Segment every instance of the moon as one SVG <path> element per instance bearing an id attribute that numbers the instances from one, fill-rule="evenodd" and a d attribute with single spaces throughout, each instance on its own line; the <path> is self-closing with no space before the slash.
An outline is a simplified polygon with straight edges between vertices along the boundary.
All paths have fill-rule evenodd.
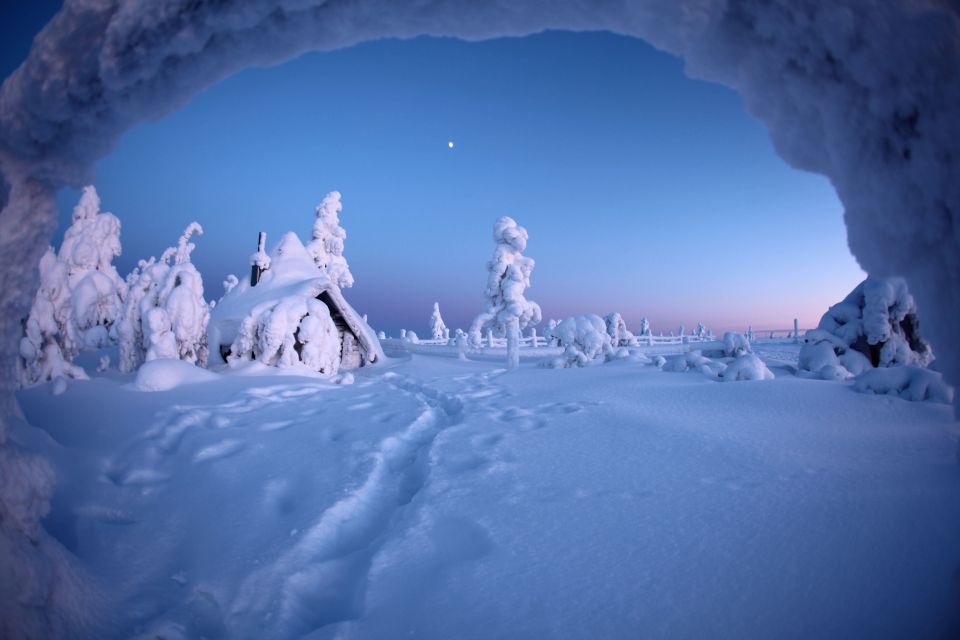
<path id="1" fill-rule="evenodd" d="M 454 148 L 454 142 L 452 141 L 448 141 L 447 145 L 450 149 Z"/>

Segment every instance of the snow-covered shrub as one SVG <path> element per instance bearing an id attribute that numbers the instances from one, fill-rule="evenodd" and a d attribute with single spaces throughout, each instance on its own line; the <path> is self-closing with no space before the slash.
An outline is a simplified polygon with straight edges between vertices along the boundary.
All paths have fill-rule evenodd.
<path id="1" fill-rule="evenodd" d="M 624 347 L 630 345 L 634 337 L 632 333 L 628 330 L 620 313 L 616 312 L 612 312 L 605 317 L 606 330 L 611 340 L 611 346 L 616 347 Z"/>
<path id="2" fill-rule="evenodd" d="M 354 281 L 347 262 L 343 255 L 346 232 L 340 225 L 339 214 L 342 209 L 341 194 L 337 191 L 332 191 L 325 196 L 323 200 L 316 208 L 316 218 L 313 229 L 312 239 L 306 246 L 307 250 L 319 268 L 325 271 L 336 285 L 341 288 L 348 288 L 352 286 Z"/>
<path id="3" fill-rule="evenodd" d="M 419 338 L 415 331 L 407 330 L 404 335 L 403 340 L 406 342 L 413 344 L 419 344 Z"/>
<path id="4" fill-rule="evenodd" d="M 752 349 L 748 340 L 743 334 L 735 332 L 725 332 L 723 340 L 724 348 L 723 346 L 724 355 L 730 357 L 739 357 L 748 353 L 752 353 Z"/>
<path id="5" fill-rule="evenodd" d="M 119 340 L 120 370 L 127 372 L 133 371 L 145 361 L 161 358 L 177 358 L 203 367 L 207 360 L 207 327 L 210 309 L 203 296 L 202 278 L 189 258 L 196 245 L 189 241 L 193 234 L 203 234 L 199 223 L 194 222 L 187 226 L 176 247 L 167 248 L 158 260 L 141 261 L 136 269 L 127 278 L 128 293 L 115 330 Z"/>
<path id="6" fill-rule="evenodd" d="M 869 368 L 902 365 L 925 367 L 933 360 L 932 350 L 920 334 L 916 306 L 902 278 L 880 278 L 871 276 L 862 282 L 841 302 L 831 307 L 821 319 L 817 329 L 806 332 L 801 349 L 799 367 L 813 376 L 828 379 L 841 379 L 857 375 Z"/>
<path id="7" fill-rule="evenodd" d="M 704 356 L 700 350 L 692 350 L 688 352 L 664 358 L 663 364 L 658 365 L 663 371 L 672 372 L 697 371 L 714 378 L 717 373 L 723 369 L 723 364 L 713 360 Z"/>
<path id="8" fill-rule="evenodd" d="M 104 347 L 111 343 L 111 330 L 120 313 L 127 288 L 112 264 L 113 258 L 120 255 L 120 222 L 112 213 L 100 212 L 100 200 L 93 186 L 87 186 L 73 211 L 72 223 L 66 231 L 59 253 L 49 248 L 40 263 L 40 285 L 24 327 L 24 334 L 21 340 L 18 367 L 21 385 L 32 385 L 58 376 L 86 377 L 81 368 L 69 364 L 81 350 Z"/>
<path id="9" fill-rule="evenodd" d="M 553 335 L 559 339 L 560 344 L 564 349 L 564 355 L 544 361 L 544 366 L 552 368 L 581 367 L 604 361 L 607 357 L 612 355 L 611 341 L 605 321 L 598 316 L 593 314 L 573 317 L 561 321 L 553 331 Z"/>
<path id="10" fill-rule="evenodd" d="M 294 295 L 268 301 L 253 308 L 244 319 L 230 348 L 229 363 L 255 360 L 267 365 L 282 367 L 291 367 L 302 363 L 313 370 L 330 375 L 337 374 L 340 364 L 340 337 L 326 305 L 315 298 Z"/>
<path id="11" fill-rule="evenodd" d="M 751 353 L 745 353 L 726 365 L 724 369 L 718 372 L 719 379 L 726 381 L 763 380 L 771 380 L 775 378 L 774 374 L 769 370 L 760 358 Z"/>
<path id="12" fill-rule="evenodd" d="M 854 389 L 863 393 L 870 393 L 892 395 L 911 401 L 932 401 L 950 404 L 953 400 L 953 390 L 944 382 L 941 373 L 915 366 L 900 365 L 890 367 L 870 369 L 857 377 L 854 381 Z"/>
<path id="13" fill-rule="evenodd" d="M 446 335 L 448 338 L 448 330 L 442 318 L 439 307 L 439 303 L 435 301 L 433 308 L 430 321 L 432 338 L 436 340 L 444 339 Z"/>
<path id="14" fill-rule="evenodd" d="M 380 330 L 377 334 L 378 339 L 383 340 L 387 339 L 386 338 L 386 335 L 384 331 Z"/>
<path id="15" fill-rule="evenodd" d="M 485 294 L 485 307 L 483 312 L 475 318 L 470 329 L 471 340 L 479 345 L 481 333 L 485 327 L 507 336 L 507 367 L 512 368 L 519 366 L 519 350 L 520 332 L 529 325 L 535 325 L 541 321 L 541 311 L 539 305 L 525 298 L 524 292 L 530 285 L 530 277 L 535 265 L 534 260 L 522 255 L 526 247 L 528 236 L 526 229 L 520 226 L 511 217 L 503 216 L 495 221 L 493 236 L 496 246 L 493 257 L 487 264 L 488 278 Z"/>

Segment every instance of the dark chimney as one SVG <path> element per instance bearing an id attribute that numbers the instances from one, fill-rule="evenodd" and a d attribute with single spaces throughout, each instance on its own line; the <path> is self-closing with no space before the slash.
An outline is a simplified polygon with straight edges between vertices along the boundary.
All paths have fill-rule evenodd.
<path id="1" fill-rule="evenodd" d="M 251 287 L 256 286 L 259 281 L 263 271 L 259 257 L 265 254 L 265 239 L 266 235 L 263 231 L 259 232 L 258 245 L 258 249 L 251 262 L 251 276 L 250 281 Z"/>

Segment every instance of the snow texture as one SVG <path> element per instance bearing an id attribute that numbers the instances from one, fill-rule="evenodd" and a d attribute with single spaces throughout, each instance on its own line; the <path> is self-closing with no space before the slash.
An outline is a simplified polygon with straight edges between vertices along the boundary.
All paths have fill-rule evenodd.
<path id="1" fill-rule="evenodd" d="M 212 381 L 218 379 L 217 375 L 188 362 L 169 357 L 153 359 L 139 368 L 132 386 L 139 391 L 167 391 L 185 384 L 193 384 Z"/>
<path id="2" fill-rule="evenodd" d="M 953 149 L 960 136 L 960 8 L 955 3 L 902 0 L 840 0 L 828 3 L 800 0 L 725 2 L 717 0 L 563 3 L 546 0 L 515 2 L 388 3 L 378 0 L 332 3 L 322 0 L 224 0 L 215 3 L 175 0 L 162 3 L 70 0 L 34 40 L 29 58 L 0 86 L 0 246 L 2 277 L 0 331 L 0 416 L 0 443 L 15 411 L 13 393 L 21 318 L 26 315 L 37 279 L 17 277 L 23 266 L 37 264 L 55 228 L 55 193 L 61 185 L 80 186 L 89 180 L 97 160 L 110 152 L 122 133 L 141 120 L 161 118 L 207 87 L 247 66 L 277 64 L 310 50 L 329 50 L 383 37 L 448 36 L 472 39 L 525 35 L 546 29 L 603 30 L 639 37 L 685 60 L 688 75 L 729 85 L 742 95 L 746 108 L 768 126 L 776 150 L 792 167 L 827 175 L 844 205 L 849 247 L 870 274 L 904 276 L 924 313 L 929 339 L 942 355 L 938 364 L 948 382 L 960 384 L 960 336 L 953 325 L 960 314 L 960 180 L 960 158 Z M 64 607 L 54 598 L 48 607 L 23 608 L 13 633 L 39 635 Z"/>
<path id="3" fill-rule="evenodd" d="M 541 321 L 540 305 L 525 298 L 524 292 L 530 285 L 530 278 L 535 265 L 534 260 L 521 254 L 526 248 L 528 237 L 526 229 L 518 225 L 515 220 L 507 216 L 502 216 L 494 223 L 493 238 L 496 245 L 493 257 L 487 264 L 487 285 L 484 293 L 485 303 L 483 312 L 474 319 L 469 332 L 474 345 L 479 345 L 482 332 L 485 328 L 507 337 L 507 368 L 517 368 L 519 361 L 519 341 L 522 330 Z"/>
<path id="4" fill-rule="evenodd" d="M 348 288 L 353 285 L 354 279 L 349 269 L 348 263 L 343 255 L 346 232 L 340 225 L 339 214 L 342 209 L 341 195 L 337 190 L 327 194 L 317 207 L 312 239 L 306 247 L 318 267 L 327 273 L 333 283 L 342 288 Z"/>

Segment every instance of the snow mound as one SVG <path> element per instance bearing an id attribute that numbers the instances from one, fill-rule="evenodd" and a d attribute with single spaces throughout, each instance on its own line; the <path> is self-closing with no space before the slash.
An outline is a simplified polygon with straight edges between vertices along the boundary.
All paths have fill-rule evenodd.
<path id="1" fill-rule="evenodd" d="M 728 364 L 718 375 L 721 380 L 726 381 L 774 380 L 775 376 L 766 366 L 760 358 L 751 353 L 745 353 Z"/>
<path id="2" fill-rule="evenodd" d="M 132 388 L 141 391 L 165 391 L 173 389 L 185 384 L 203 383 L 216 380 L 219 376 L 188 362 L 174 358 L 161 358 L 146 362 L 139 368 Z"/>
<path id="3" fill-rule="evenodd" d="M 854 389 L 859 392 L 895 396 L 911 401 L 930 401 L 950 404 L 953 400 L 953 390 L 944 382 L 940 373 L 919 367 L 903 365 L 891 367 L 871 369 L 857 377 L 854 382 Z"/>

